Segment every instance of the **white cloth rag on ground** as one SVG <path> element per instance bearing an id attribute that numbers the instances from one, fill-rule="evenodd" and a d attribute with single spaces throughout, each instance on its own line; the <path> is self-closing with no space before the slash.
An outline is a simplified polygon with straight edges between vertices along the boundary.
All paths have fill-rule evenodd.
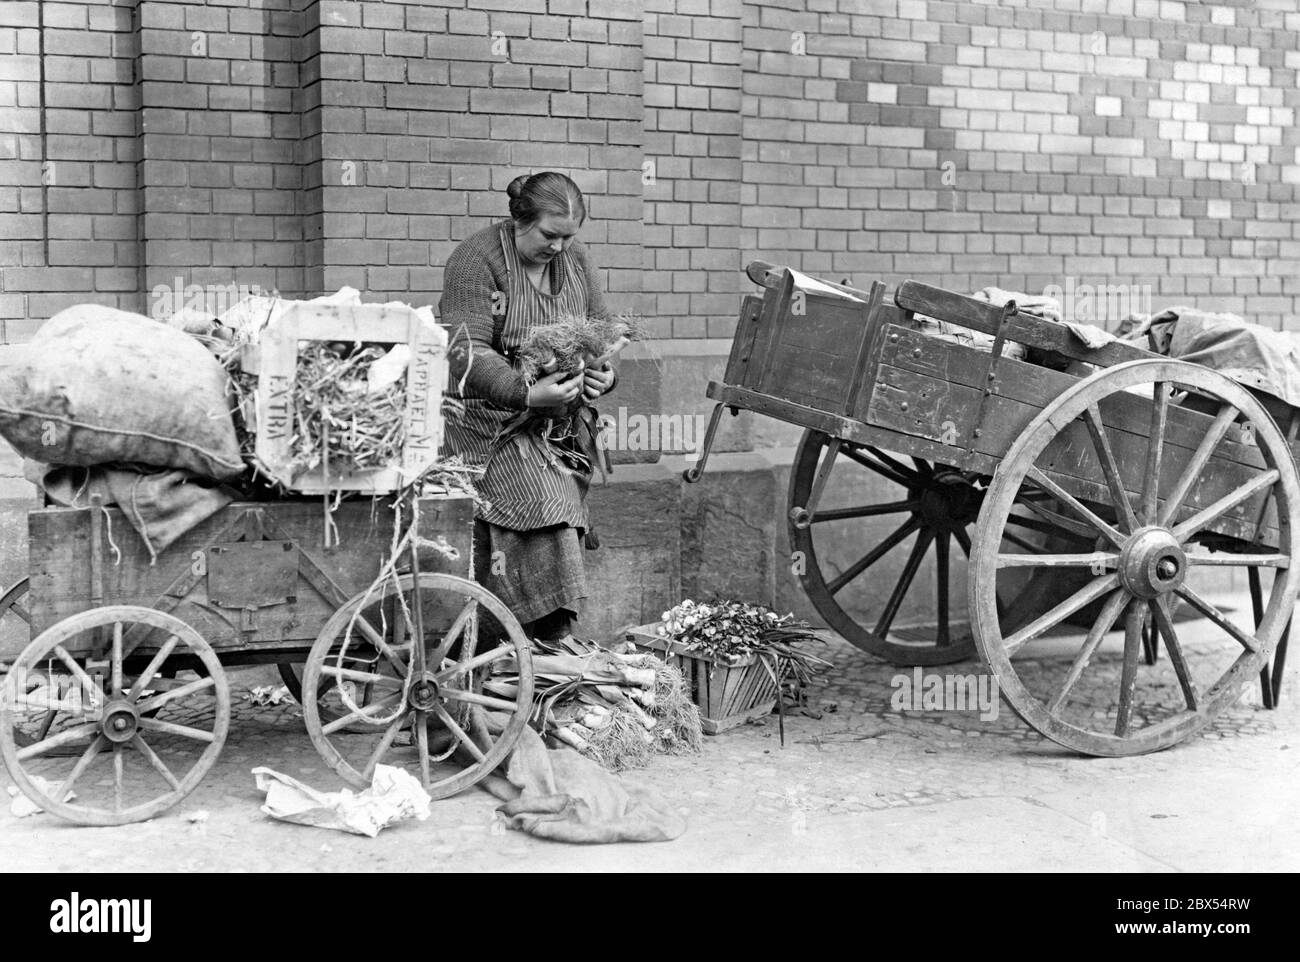
<path id="1" fill-rule="evenodd" d="M 266 792 L 266 801 L 261 810 L 273 818 L 294 823 L 364 835 L 373 838 L 384 828 L 396 822 L 411 818 L 422 820 L 429 818 L 431 799 L 418 780 L 402 768 L 377 764 L 371 787 L 357 794 L 345 789 L 339 792 L 320 792 L 295 779 L 265 767 L 253 769 L 258 789 Z"/>

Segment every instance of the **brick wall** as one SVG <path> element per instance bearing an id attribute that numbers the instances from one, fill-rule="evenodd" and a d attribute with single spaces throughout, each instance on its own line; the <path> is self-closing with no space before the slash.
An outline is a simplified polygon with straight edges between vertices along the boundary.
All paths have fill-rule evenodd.
<path id="1" fill-rule="evenodd" d="M 305 291 L 305 222 L 301 148 L 307 107 L 298 63 L 311 53 L 315 25 L 296 0 L 238 0 L 220 5 L 197 2 L 144 2 L 140 3 L 141 143 L 142 226 L 145 291 L 191 284 L 216 287 L 232 282 L 295 294 Z"/>
<path id="2" fill-rule="evenodd" d="M 0 246 L 0 313 L 7 342 L 26 340 L 42 320 L 70 302 L 97 301 L 138 310 L 141 304 L 140 253 L 137 230 L 140 199 L 136 179 L 139 144 L 140 90 L 134 71 L 140 46 L 133 3 L 73 2 L 44 4 L 43 15 L 35 2 L 0 3 Z"/>
<path id="3" fill-rule="evenodd" d="M 1236 313 L 1271 326 L 1299 328 L 1300 208 L 1297 204 L 1300 13 L 1294 0 L 1217 4 L 1140 0 L 974 3 L 939 0 L 855 0 L 821 12 L 819 4 L 746 3 L 743 246 L 749 252 L 856 280 L 918 278 L 963 291 L 989 285 L 1041 292 L 1048 284 L 1149 286 L 1154 308 L 1175 301 Z M 802 36 L 802 55 L 790 48 Z"/>
<path id="4" fill-rule="evenodd" d="M 517 174 L 551 168 L 571 174 L 588 197 L 591 219 L 583 232 L 617 301 L 633 308 L 640 281 L 641 253 L 642 24 L 640 4 L 618 0 L 501 0 L 461 3 L 329 2 L 320 2 L 321 153 L 324 289 L 349 284 L 376 295 L 436 304 L 442 281 L 442 266 L 457 242 L 506 212 L 505 187 Z"/>
<path id="5" fill-rule="evenodd" d="M 657 337 L 682 339 L 729 336 L 734 327 L 741 283 L 739 249 L 741 214 L 741 59 L 742 5 L 740 0 L 647 0 L 644 52 L 645 153 L 642 182 L 645 237 L 643 289 L 651 333 Z"/>
<path id="6" fill-rule="evenodd" d="M 160 307 L 154 288 L 190 299 L 182 285 L 200 285 L 208 300 L 239 285 L 309 296 L 350 283 L 375 298 L 436 304 L 445 260 L 458 241 L 506 212 L 505 186 L 517 173 L 552 168 L 570 172 L 589 195 L 591 219 L 583 229 L 617 306 L 642 311 L 655 341 L 630 353 L 614 409 L 631 414 L 704 413 L 704 384 L 720 372 L 745 282 L 739 269 L 754 256 L 862 285 L 911 277 L 963 291 L 990 285 L 1039 292 L 1049 285 L 1149 289 L 1152 308 L 1182 301 L 1300 330 L 1300 129 L 1300 0 L 1200 4 L 1166 0 L 432 0 L 412 3 L 290 0 L 0 0 L 0 341 L 18 344 L 63 305 L 90 300 L 150 313 Z M 714 462 L 715 484 L 681 490 L 669 466 L 623 468 L 597 499 L 602 518 L 648 517 L 610 540 L 593 576 L 613 618 L 651 617 L 682 592 L 727 577 L 754 598 L 771 591 L 772 559 L 786 557 L 774 528 L 737 528 L 739 519 L 779 517 L 785 451 Z M 32 496 L 11 450 L 0 444 L 0 584 L 26 569 L 22 511 Z M 796 434 L 785 424 L 747 415 L 725 419 L 715 451 L 784 446 Z M 800 607 L 780 580 L 783 607 Z"/>
<path id="7" fill-rule="evenodd" d="M 915 277 L 962 290 L 994 285 L 1038 291 L 1053 283 L 1148 285 L 1155 305 L 1181 300 L 1286 327 L 1297 312 L 1300 18 L 1296 0 L 1227 5 L 1154 0 L 818 0 L 442 0 L 420 3 L 293 0 L 17 0 L 0 5 L 0 225 L 0 313 L 5 341 L 20 341 L 63 304 L 89 299 L 145 311 L 155 284 L 257 285 L 299 295 L 353 284 L 377 296 L 436 302 L 443 263 L 457 241 L 505 211 L 504 185 L 519 172 L 552 167 L 571 172 L 591 197 L 592 219 L 584 230 L 620 306 L 641 309 L 665 353 L 729 337 L 743 280 L 737 269 L 755 255 L 861 283 Z"/>

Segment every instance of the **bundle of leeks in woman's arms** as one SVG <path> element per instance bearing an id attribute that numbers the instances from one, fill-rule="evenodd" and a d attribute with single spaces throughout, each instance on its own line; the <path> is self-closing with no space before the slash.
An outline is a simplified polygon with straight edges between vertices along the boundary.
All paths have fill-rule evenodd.
<path id="1" fill-rule="evenodd" d="M 630 316 L 612 318 L 570 317 L 532 328 L 515 353 L 515 363 L 530 387 L 543 378 L 557 374 L 565 381 L 587 369 L 600 369 L 634 339 L 640 336 L 640 328 Z M 546 457 L 558 457 L 572 468 L 587 471 L 599 466 L 597 434 L 594 412 L 584 394 L 580 392 L 566 407 L 528 408 L 501 428 L 498 444 L 522 432 L 537 432 L 552 444 L 543 447 Z"/>
<path id="2" fill-rule="evenodd" d="M 594 317 L 571 317 L 531 328 L 516 353 L 518 367 L 530 386 L 542 377 L 557 372 L 567 375 L 574 375 L 584 368 L 598 368 L 618 354 L 629 342 L 641 336 L 639 325 L 632 316 L 618 316 L 607 319 Z"/>

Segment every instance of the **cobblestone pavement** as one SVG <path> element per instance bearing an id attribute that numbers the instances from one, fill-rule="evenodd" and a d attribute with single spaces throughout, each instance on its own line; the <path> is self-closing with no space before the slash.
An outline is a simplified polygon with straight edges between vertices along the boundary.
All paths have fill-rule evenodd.
<path id="1" fill-rule="evenodd" d="M 900 711 L 891 706 L 895 679 L 914 676 L 835 640 L 826 649 L 834 664 L 812 689 L 808 711 L 786 716 L 783 748 L 776 715 L 707 740 L 701 755 L 656 758 L 648 768 L 624 777 L 655 786 L 690 815 L 688 835 L 671 844 L 580 847 L 543 842 L 509 831 L 494 817 L 495 800 L 477 788 L 437 804 L 429 821 L 398 824 L 374 840 L 276 822 L 263 815 L 249 769 L 264 764 L 326 791 L 342 785 L 310 746 L 297 706 L 254 707 L 247 698 L 248 685 L 267 680 L 265 674 L 237 673 L 230 738 L 215 768 L 189 798 L 151 822 L 116 828 L 73 827 L 46 813 L 19 819 L 0 806 L 0 846 L 7 868 L 92 871 L 449 870 L 1008 870 L 1276 871 L 1300 869 L 1300 827 L 1293 816 L 1300 794 L 1300 712 L 1294 666 L 1280 709 L 1264 711 L 1256 687 L 1201 733 L 1160 754 L 1114 759 L 1080 757 L 1041 738 L 1002 704 L 996 718 L 981 718 L 981 711 Z M 1100 712 L 1117 675 L 1117 656 L 1110 641 L 1078 692 L 1079 703 Z M 1027 684 L 1064 673 L 1069 639 L 1049 639 L 1035 658 L 1016 661 Z M 1139 677 L 1174 684 L 1165 659 Z M 969 662 L 925 673 L 978 674 L 979 665 Z M 0 771 L 0 788 L 13 783 Z"/>

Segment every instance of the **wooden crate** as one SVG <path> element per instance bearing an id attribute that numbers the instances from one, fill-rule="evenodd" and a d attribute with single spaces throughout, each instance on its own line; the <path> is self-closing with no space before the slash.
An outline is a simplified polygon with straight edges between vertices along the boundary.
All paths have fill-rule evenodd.
<path id="1" fill-rule="evenodd" d="M 244 409 L 246 423 L 255 436 L 255 454 L 261 469 L 288 490 L 306 494 L 318 494 L 339 490 L 381 494 L 397 491 L 436 462 L 443 432 L 441 401 L 447 383 L 446 332 L 435 323 L 430 312 L 399 304 L 327 304 L 293 301 L 268 322 L 257 343 L 246 346 L 240 358 L 241 369 L 258 377 L 252 410 Z M 340 465 L 295 471 L 292 465 L 291 442 L 295 430 L 292 398 L 299 343 L 307 341 L 336 341 L 410 345 L 412 356 L 407 372 L 406 439 L 401 462 L 383 468 L 364 470 L 346 469 Z"/>
<path id="2" fill-rule="evenodd" d="M 776 705 L 777 687 L 771 675 L 758 658 L 752 655 L 735 659 L 728 663 L 718 662 L 705 655 L 687 650 L 680 644 L 656 635 L 656 624 L 629 629 L 625 637 L 641 650 L 655 654 L 681 671 L 694 702 L 701 710 L 703 731 L 710 736 L 736 727 L 750 720 L 770 714 Z"/>

